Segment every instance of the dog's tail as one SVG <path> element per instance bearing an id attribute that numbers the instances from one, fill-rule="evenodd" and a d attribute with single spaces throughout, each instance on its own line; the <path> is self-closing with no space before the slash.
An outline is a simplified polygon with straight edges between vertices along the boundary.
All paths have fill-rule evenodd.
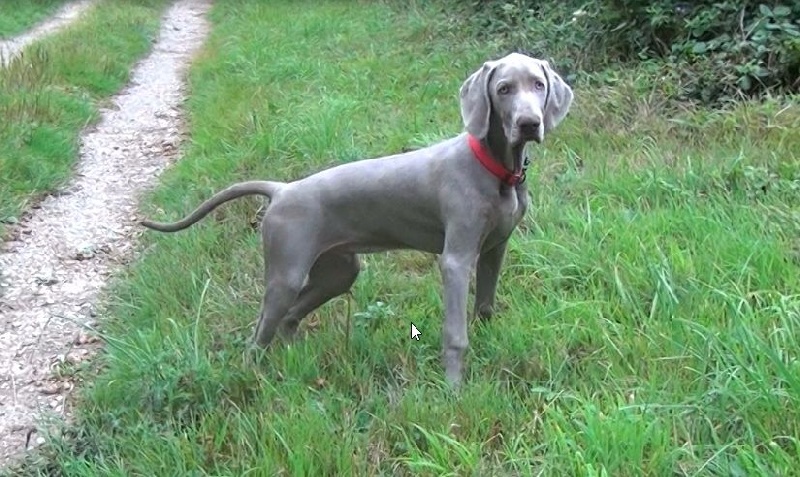
<path id="1" fill-rule="evenodd" d="M 226 202 L 248 195 L 260 195 L 265 196 L 271 199 L 285 184 L 280 182 L 268 181 L 248 181 L 235 184 L 217 193 L 197 207 L 190 215 L 179 221 L 171 223 L 163 223 L 146 220 L 140 221 L 141 225 L 151 229 L 163 232 L 174 232 L 182 230 L 192 225 L 200 220 L 216 208 Z"/>

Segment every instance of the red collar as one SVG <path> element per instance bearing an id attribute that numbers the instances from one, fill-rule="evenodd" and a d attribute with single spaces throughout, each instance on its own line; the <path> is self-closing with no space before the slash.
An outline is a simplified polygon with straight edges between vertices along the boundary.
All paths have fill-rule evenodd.
<path id="1" fill-rule="evenodd" d="M 470 134 L 467 135 L 469 146 L 478 160 L 489 172 L 500 180 L 504 184 L 510 187 L 513 187 L 525 181 L 525 170 L 521 169 L 513 173 L 509 171 L 499 162 L 492 157 L 491 153 L 477 138 Z"/>

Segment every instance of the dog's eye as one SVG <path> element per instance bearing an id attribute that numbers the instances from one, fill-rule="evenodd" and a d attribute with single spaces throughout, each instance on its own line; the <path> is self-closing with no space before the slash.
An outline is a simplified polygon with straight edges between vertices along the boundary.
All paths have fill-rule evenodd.
<path id="1" fill-rule="evenodd" d="M 537 90 L 542 90 L 545 88 L 545 84 L 541 81 L 536 81 L 536 82 L 534 85 Z"/>
<path id="2" fill-rule="evenodd" d="M 497 90 L 498 94 L 504 95 L 509 93 L 510 89 L 508 85 L 507 84 L 503 84 L 499 86 Z"/>

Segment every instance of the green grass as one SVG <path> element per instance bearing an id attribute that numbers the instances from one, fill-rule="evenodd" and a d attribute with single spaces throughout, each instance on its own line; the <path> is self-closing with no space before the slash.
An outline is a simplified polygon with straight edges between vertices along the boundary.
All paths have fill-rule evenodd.
<path id="1" fill-rule="evenodd" d="M 55 12 L 55 11 L 68 0 L 3 0 L 0 4 L 0 39 L 10 37 L 22 33 Z"/>
<path id="2" fill-rule="evenodd" d="M 101 371 L 77 370 L 86 380 L 71 441 L 56 444 L 18 475 L 50 472 L 68 475 L 562 475 L 567 476 L 794 475 L 800 463 L 800 214 L 800 143 L 795 134 L 800 122 L 797 106 L 744 104 L 728 111 L 667 112 L 639 72 L 629 69 L 603 85 L 578 84 L 573 112 L 534 154 L 530 181 L 533 209 L 512 239 L 498 293 L 502 310 L 492 322 L 471 326 L 468 382 L 458 398 L 446 390 L 440 369 L 441 285 L 432 257 L 410 252 L 369 256 L 351 297 L 338 298 L 305 321 L 306 339 L 263 355 L 248 348 L 263 286 L 259 239 L 249 224 L 259 203 L 246 199 L 222 208 L 196 227 L 174 235 L 146 234 L 144 253 L 114 289 L 103 332 L 109 346 L 97 363 Z M 162 185 L 145 204 L 145 212 L 157 219 L 180 217 L 216 190 L 237 180 L 259 178 L 293 179 L 333 164 L 395 152 L 408 145 L 429 143 L 461 131 L 457 100 L 460 83 L 488 57 L 500 54 L 442 27 L 446 19 L 434 10 L 396 11 L 375 2 L 307 2 L 236 0 L 215 3 L 212 37 L 191 72 L 191 142 L 182 161 L 164 175 Z M 419 342 L 407 338 L 410 321 L 423 332 Z"/>
<path id="3" fill-rule="evenodd" d="M 132 65 L 147 52 L 158 30 L 160 15 L 166 0 L 115 0 L 101 2 L 69 29 L 47 37 L 29 47 L 5 69 L 0 70 L 0 156 L 3 183 L 0 189 L 0 236 L 3 221 L 16 216 L 37 196 L 55 189 L 70 177 L 78 152 L 79 133 L 85 127 L 98 119 L 98 106 L 127 82 Z"/>

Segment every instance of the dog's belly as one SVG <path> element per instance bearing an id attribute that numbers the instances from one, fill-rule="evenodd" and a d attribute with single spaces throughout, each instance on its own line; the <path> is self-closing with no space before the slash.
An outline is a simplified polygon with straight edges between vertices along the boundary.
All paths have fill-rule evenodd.
<path id="1" fill-rule="evenodd" d="M 387 222 L 378 226 L 355 228 L 350 228 L 350 237 L 341 236 L 340 240 L 332 241 L 326 249 L 350 253 L 362 254 L 383 252 L 395 250 L 408 249 L 437 254 L 442 253 L 444 242 L 444 231 L 440 224 L 434 221 L 412 224 L 404 223 L 400 220 Z"/>
<path id="2" fill-rule="evenodd" d="M 346 253 L 365 254 L 376 253 L 399 250 L 413 250 L 435 254 L 442 254 L 444 240 L 425 242 L 417 242 L 416 244 L 404 243 L 399 241 L 391 242 L 387 240 L 381 241 L 368 241 L 357 243 L 335 244 L 327 250 Z"/>

